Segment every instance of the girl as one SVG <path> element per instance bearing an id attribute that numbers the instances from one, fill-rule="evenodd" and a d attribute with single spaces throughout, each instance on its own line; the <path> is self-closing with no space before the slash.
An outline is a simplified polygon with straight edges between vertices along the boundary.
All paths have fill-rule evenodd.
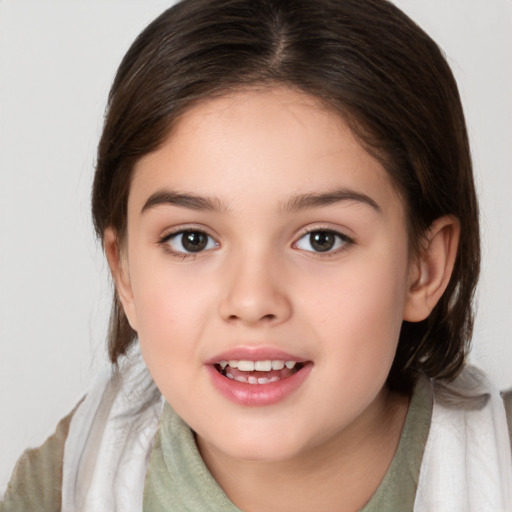
<path id="1" fill-rule="evenodd" d="M 394 6 L 382 0 L 281 1 L 277 0 L 185 0 L 161 15 L 136 40 L 122 62 L 113 85 L 98 156 L 92 199 L 93 218 L 116 284 L 108 350 L 116 371 L 99 377 L 83 400 L 42 449 L 27 455 L 17 467 L 3 504 L 4 510 L 113 510 L 376 511 L 511 510 L 512 477 L 509 442 L 503 401 L 483 375 L 465 364 L 473 319 L 471 304 L 479 269 L 478 213 L 464 119 L 454 78 L 435 43 Z"/>

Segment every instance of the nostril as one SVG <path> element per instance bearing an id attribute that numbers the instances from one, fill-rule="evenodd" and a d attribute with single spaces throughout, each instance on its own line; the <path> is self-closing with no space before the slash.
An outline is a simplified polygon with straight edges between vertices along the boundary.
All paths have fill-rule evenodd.
<path id="1" fill-rule="evenodd" d="M 278 315 L 272 314 L 264 314 L 259 320 L 261 321 L 272 321 L 276 320 L 277 316 Z M 237 315 L 233 314 L 228 316 L 228 320 L 231 321 L 241 320 L 243 318 Z M 257 318 L 256 321 L 258 321 L 258 320 Z"/>

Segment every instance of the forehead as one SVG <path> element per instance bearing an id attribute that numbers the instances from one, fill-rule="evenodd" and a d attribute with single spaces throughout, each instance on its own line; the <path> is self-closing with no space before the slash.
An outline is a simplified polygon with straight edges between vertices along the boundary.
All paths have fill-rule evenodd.
<path id="1" fill-rule="evenodd" d="M 347 124 L 339 114 L 327 109 L 317 98 L 285 87 L 275 87 L 239 91 L 198 103 L 181 117 L 166 140 L 158 150 L 141 158 L 135 167 L 130 200 L 140 203 L 159 187 L 219 197 L 229 205 L 241 207 L 251 202 L 263 202 L 267 199 L 285 200 L 287 196 L 345 187 L 388 197 L 400 202 L 385 168 L 361 146 Z"/>

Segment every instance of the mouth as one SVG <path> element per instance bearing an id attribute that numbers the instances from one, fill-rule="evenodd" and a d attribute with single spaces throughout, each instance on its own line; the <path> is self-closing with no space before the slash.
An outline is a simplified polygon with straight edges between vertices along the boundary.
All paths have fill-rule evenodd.
<path id="1" fill-rule="evenodd" d="M 256 407 L 276 404 L 299 392 L 308 378 L 314 365 L 313 361 L 300 358 L 272 347 L 252 347 L 242 346 L 224 352 L 205 362 L 205 368 L 209 375 L 214 388 L 223 396 L 230 401 L 238 405 Z"/>
<path id="2" fill-rule="evenodd" d="M 220 361 L 214 365 L 215 370 L 221 375 L 226 378 L 240 383 L 252 385 L 268 385 L 291 377 L 304 368 L 307 363 L 298 361 L 290 360 L 269 360 L 258 360 L 254 361 L 250 360 L 224 360 Z"/>

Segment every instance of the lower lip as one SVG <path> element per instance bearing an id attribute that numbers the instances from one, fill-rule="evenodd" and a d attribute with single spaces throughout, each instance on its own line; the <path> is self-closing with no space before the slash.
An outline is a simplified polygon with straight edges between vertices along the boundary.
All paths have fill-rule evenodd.
<path id="1" fill-rule="evenodd" d="M 210 365 L 206 367 L 209 372 L 214 385 L 219 392 L 229 400 L 239 405 L 250 406 L 265 406 L 274 404 L 284 400 L 293 393 L 301 386 L 308 376 L 313 365 L 310 363 L 304 365 L 301 369 L 294 374 L 290 376 L 275 382 L 264 384 L 254 384 L 242 383 L 226 377 L 221 374 L 214 366 Z"/>

